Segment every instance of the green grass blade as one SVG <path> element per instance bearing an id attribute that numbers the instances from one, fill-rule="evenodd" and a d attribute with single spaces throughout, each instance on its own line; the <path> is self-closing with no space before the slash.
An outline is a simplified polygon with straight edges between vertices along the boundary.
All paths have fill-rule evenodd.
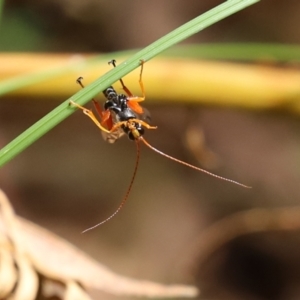
<path id="1" fill-rule="evenodd" d="M 6 146 L 0 152 L 0 167 L 6 163 L 19 153 L 25 149 L 35 141 L 73 113 L 75 109 L 69 106 L 69 101 L 72 100 L 82 105 L 86 104 L 91 99 L 98 93 L 102 91 L 140 65 L 140 59 L 147 61 L 174 45 L 215 23 L 259 1 L 260 0 L 229 0 L 196 18 L 190 21 L 171 32 L 137 53 L 114 69 L 107 73 L 90 85 L 83 89 L 67 100 L 28 129 Z"/>
<path id="2" fill-rule="evenodd" d="M 271 44 L 249 43 L 219 43 L 217 44 L 198 44 L 184 45 L 167 50 L 166 54 L 170 57 L 184 57 L 204 59 L 223 60 L 246 61 L 259 61 L 284 62 L 300 62 L 300 46 L 293 44 Z"/>

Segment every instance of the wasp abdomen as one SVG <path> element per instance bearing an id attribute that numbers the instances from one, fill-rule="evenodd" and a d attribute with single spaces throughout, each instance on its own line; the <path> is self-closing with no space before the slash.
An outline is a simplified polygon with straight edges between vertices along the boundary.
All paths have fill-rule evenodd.
<path id="1" fill-rule="evenodd" d="M 118 97 L 118 95 L 112 86 L 110 86 L 110 87 L 103 91 L 104 96 L 110 101 L 116 102 Z"/>

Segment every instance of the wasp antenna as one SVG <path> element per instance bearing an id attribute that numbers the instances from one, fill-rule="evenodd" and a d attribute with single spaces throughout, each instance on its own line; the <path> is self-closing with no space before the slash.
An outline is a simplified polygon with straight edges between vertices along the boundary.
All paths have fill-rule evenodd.
<path id="1" fill-rule="evenodd" d="M 82 231 L 82 233 L 86 233 L 86 232 L 96 228 L 97 227 L 102 225 L 112 219 L 123 207 L 127 201 L 135 179 L 139 163 L 140 155 L 140 149 L 139 142 L 140 141 L 136 140 L 137 153 L 135 165 L 133 174 L 128 188 L 124 198 L 123 199 L 116 211 L 110 216 L 103 221 L 89 228 Z"/>
<path id="2" fill-rule="evenodd" d="M 159 154 L 176 162 L 184 165 L 191 168 L 204 173 L 211 176 L 216 178 L 222 180 L 241 186 L 245 188 L 253 188 L 233 180 L 217 175 L 206 170 L 187 163 L 171 156 L 157 149 L 151 145 L 142 137 L 140 137 L 139 140 L 140 140 L 148 147 Z"/>

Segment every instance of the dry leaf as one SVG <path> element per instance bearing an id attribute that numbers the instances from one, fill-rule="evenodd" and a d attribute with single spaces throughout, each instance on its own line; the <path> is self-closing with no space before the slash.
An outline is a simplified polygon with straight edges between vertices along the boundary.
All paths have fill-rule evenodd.
<path id="1" fill-rule="evenodd" d="M 77 283 L 86 288 L 98 289 L 115 295 L 126 296 L 163 297 L 194 297 L 199 293 L 195 287 L 182 285 L 164 285 L 148 281 L 137 280 L 125 277 L 114 273 L 107 268 L 91 258 L 71 244 L 49 231 L 15 215 L 13 210 L 6 196 L 0 190 L 0 203 L 1 207 L 0 222 L 0 235 L 1 249 L 4 249 L 1 259 L 6 261 L 0 265 L 0 276 L 5 267 L 11 268 L 12 279 L 8 282 L 7 278 L 0 282 L 1 287 L 0 292 L 6 295 L 9 292 L 14 292 L 10 299 L 19 300 L 17 299 L 28 300 L 35 299 L 38 286 L 37 273 L 41 274 L 43 277 L 61 282 L 66 286 L 65 299 L 89 299 L 86 293 Z M 15 291 L 12 290 L 15 279 L 13 276 L 15 268 L 10 261 L 16 262 L 18 269 L 18 281 Z M 11 255 L 7 259 L 7 253 Z M 10 249 L 8 253 L 4 251 Z"/>

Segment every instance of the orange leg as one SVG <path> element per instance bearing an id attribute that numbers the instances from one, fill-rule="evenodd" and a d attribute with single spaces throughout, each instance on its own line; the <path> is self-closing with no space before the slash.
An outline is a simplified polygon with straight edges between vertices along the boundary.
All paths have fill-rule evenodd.
<path id="1" fill-rule="evenodd" d="M 130 122 L 132 121 L 140 124 L 143 126 L 148 129 L 157 129 L 157 126 L 152 126 L 145 122 L 141 120 L 137 119 L 130 119 L 129 123 Z"/>
<path id="2" fill-rule="evenodd" d="M 96 110 L 101 119 L 101 125 L 104 126 L 109 129 L 112 128 L 113 125 L 112 122 L 111 114 L 109 110 L 105 110 L 103 111 L 100 106 L 98 102 L 93 99 L 93 103 Z"/>
<path id="3" fill-rule="evenodd" d="M 105 131 L 103 132 L 111 133 L 111 131 L 106 129 L 107 128 L 103 127 L 97 119 L 92 111 L 78 104 L 71 100 L 70 103 L 71 105 L 75 106 L 83 111 L 83 113 L 89 117 L 95 124 L 100 130 Z"/>
<path id="4" fill-rule="evenodd" d="M 144 62 L 143 60 L 140 60 L 141 66 L 141 68 L 139 82 L 142 93 L 142 97 L 138 96 L 135 96 L 130 93 L 129 95 L 127 92 L 128 96 L 127 98 L 128 102 L 128 106 L 136 112 L 140 114 L 142 114 L 144 111 L 142 107 L 143 106 L 140 106 L 139 102 L 141 102 L 145 100 L 145 91 L 142 79 L 143 68 Z M 127 88 L 124 85 L 123 89 L 126 91 Z"/>
<path id="5" fill-rule="evenodd" d="M 144 64 L 144 60 L 140 60 L 141 68 L 139 80 L 139 84 L 142 92 L 142 97 L 138 96 L 128 95 L 128 100 L 137 102 L 141 102 L 145 100 L 145 98 L 146 98 L 144 85 L 142 80 L 143 68 Z"/>
<path id="6" fill-rule="evenodd" d="M 125 85 L 122 79 L 119 79 L 120 82 L 124 91 L 125 91 L 128 96 L 133 96 L 133 95 L 130 91 Z M 116 66 L 116 60 L 112 59 L 114 60 L 109 61 L 108 64 L 112 64 L 115 68 Z"/>
<path id="7" fill-rule="evenodd" d="M 84 114 L 88 116 L 95 124 L 99 129 L 105 132 L 110 133 L 114 132 L 117 129 L 123 125 L 131 127 L 134 126 L 134 123 L 138 123 L 147 128 L 148 129 L 157 129 L 157 126 L 152 126 L 145 122 L 141 120 L 137 119 L 131 119 L 127 121 L 124 121 L 116 123 L 110 130 L 108 130 L 104 127 L 101 124 L 97 119 L 91 110 L 87 109 L 71 100 L 70 99 L 70 104 L 77 107 L 77 108 L 82 110 Z"/>
<path id="8" fill-rule="evenodd" d="M 101 124 L 103 127 L 105 123 L 109 129 L 112 127 L 112 122 L 111 118 L 110 111 L 103 111 L 100 106 L 98 102 L 93 98 L 92 100 L 95 108 L 98 114 L 101 119 Z M 84 77 L 80 77 L 75 81 L 83 88 L 85 87 L 82 82 L 83 78 Z"/>
<path id="9" fill-rule="evenodd" d="M 130 91 L 125 85 L 122 79 L 119 80 L 121 84 L 123 89 L 126 93 L 128 96 L 128 100 L 131 101 L 140 102 L 145 100 L 145 91 L 142 79 L 142 75 L 143 71 L 144 60 L 140 60 L 141 68 L 139 82 L 142 93 L 142 97 L 136 96 L 133 95 Z M 109 64 L 112 64 L 115 68 L 116 66 L 116 61 L 114 60 L 110 61 Z"/>
<path id="10" fill-rule="evenodd" d="M 112 132 L 123 125 L 128 126 L 130 129 L 133 125 L 134 127 L 134 123 L 138 123 L 147 128 L 148 129 L 157 129 L 157 126 L 151 126 L 147 123 L 141 120 L 137 119 L 129 119 L 131 120 L 119 122 L 114 125 L 111 129 L 110 131 Z"/>

